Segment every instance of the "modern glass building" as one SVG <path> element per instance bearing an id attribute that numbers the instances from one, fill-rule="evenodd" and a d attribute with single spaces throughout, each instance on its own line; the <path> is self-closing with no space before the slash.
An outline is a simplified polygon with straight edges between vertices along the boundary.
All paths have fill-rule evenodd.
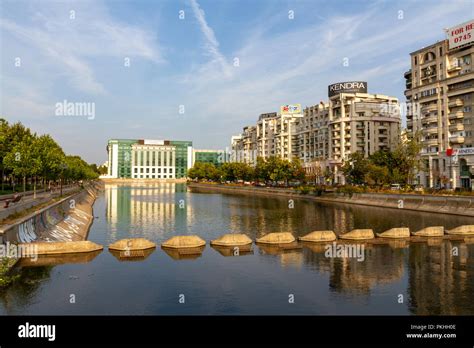
<path id="1" fill-rule="evenodd" d="M 220 166 L 227 161 L 227 157 L 225 152 L 221 150 L 196 150 L 198 149 L 194 150 L 194 158 L 193 162 L 195 163 L 199 162 L 206 163 L 211 163 L 215 165 L 216 166 Z"/>
<path id="2" fill-rule="evenodd" d="M 108 176 L 112 178 L 155 179 L 169 179 L 182 178 L 186 177 L 188 169 L 192 167 L 193 163 L 193 150 L 191 141 L 150 140 L 114 139 L 110 139 L 107 147 L 108 155 Z"/>

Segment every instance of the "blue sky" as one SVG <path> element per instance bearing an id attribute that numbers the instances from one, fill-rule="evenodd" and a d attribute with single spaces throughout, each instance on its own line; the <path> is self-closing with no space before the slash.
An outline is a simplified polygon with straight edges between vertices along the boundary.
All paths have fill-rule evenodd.
<path id="1" fill-rule="evenodd" d="M 403 74 L 409 67 L 409 53 L 444 38 L 443 29 L 474 18 L 474 1 L 354 1 L 201 0 L 163 1 L 11 1 L 1 1 L 0 16 L 0 87 L 0 115 L 11 122 L 20 121 L 38 133 L 50 133 L 68 153 L 79 154 L 89 162 L 102 163 L 106 160 L 105 146 L 109 138 L 193 140 L 195 147 L 221 149 L 229 145 L 231 135 L 238 134 L 245 125 L 254 124 L 260 113 L 277 111 L 282 104 L 297 103 L 307 106 L 327 99 L 327 84 L 349 80 L 368 81 L 369 92 L 396 96 L 403 102 L 404 81 Z M 55 104 L 62 101 L 95 103 L 95 118 L 55 115 Z M 126 58 L 130 58 L 130 67 L 123 66 Z M 180 10 L 184 11 L 184 19 L 179 18 Z M 184 113 L 179 113 L 180 105 L 184 105 Z M 21 58 L 21 65 L 16 67 L 17 58 Z M 349 64 L 344 66 L 345 57 Z"/>

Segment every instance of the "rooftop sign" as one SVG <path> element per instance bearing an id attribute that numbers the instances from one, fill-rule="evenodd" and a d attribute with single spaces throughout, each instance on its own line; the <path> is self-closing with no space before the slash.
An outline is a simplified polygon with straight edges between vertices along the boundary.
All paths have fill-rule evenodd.
<path id="1" fill-rule="evenodd" d="M 469 21 L 468 21 L 453 27 L 447 29 L 446 31 L 449 44 L 449 48 L 450 50 L 464 45 L 469 44 L 474 42 L 474 19 Z"/>
<path id="2" fill-rule="evenodd" d="M 347 82 L 341 82 L 333 84 L 328 86 L 328 96 L 331 97 L 341 93 L 367 93 L 367 82 L 363 81 L 351 81 Z"/>

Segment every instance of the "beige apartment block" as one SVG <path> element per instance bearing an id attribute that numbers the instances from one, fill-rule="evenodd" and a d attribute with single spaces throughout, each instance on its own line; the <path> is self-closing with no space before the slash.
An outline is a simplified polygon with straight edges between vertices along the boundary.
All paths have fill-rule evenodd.
<path id="1" fill-rule="evenodd" d="M 260 115 L 256 125 L 244 127 L 243 132 L 239 135 L 233 136 L 231 141 L 232 150 L 231 161 L 243 162 L 255 165 L 257 157 L 261 157 L 267 159 L 270 157 L 277 157 L 288 160 L 298 157 L 297 140 L 298 142 L 297 125 L 298 120 L 304 116 L 298 113 L 294 114 L 288 114 L 274 112 L 270 113 L 265 113 Z"/>
<path id="2" fill-rule="evenodd" d="M 448 39 L 433 44 L 411 53 L 411 69 L 405 73 L 406 83 L 405 95 L 407 100 L 407 130 L 412 135 L 420 133 L 423 147 L 420 155 L 423 163 L 423 170 L 418 173 L 417 178 L 418 182 L 428 187 L 465 188 L 471 188 L 471 178 L 474 166 L 474 116 L 473 112 L 474 92 L 474 72 L 472 68 L 474 49 L 473 43 L 450 49 Z"/>
<path id="3" fill-rule="evenodd" d="M 314 175 L 315 180 L 319 182 L 326 180 L 336 183 L 345 183 L 345 179 L 340 170 L 351 153 L 362 152 L 366 157 L 380 150 L 393 151 L 400 141 L 400 126 L 401 122 L 399 102 L 397 98 L 378 94 L 358 93 L 360 92 L 349 93 L 342 88 L 337 94 L 330 96 L 328 104 L 321 102 L 316 105 L 305 108 L 304 115 L 298 126 L 300 158 L 306 171 L 310 177 Z M 326 179 L 322 178 L 326 175 Z"/>

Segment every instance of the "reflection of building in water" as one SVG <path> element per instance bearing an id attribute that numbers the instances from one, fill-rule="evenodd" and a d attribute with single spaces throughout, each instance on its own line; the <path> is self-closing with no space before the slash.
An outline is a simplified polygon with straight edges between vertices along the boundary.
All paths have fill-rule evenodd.
<path id="1" fill-rule="evenodd" d="M 381 284 L 390 283 L 400 279 L 403 275 L 404 269 L 404 250 L 400 249 L 393 249 L 386 245 L 365 245 L 365 260 L 359 261 L 355 258 L 330 258 L 325 256 L 324 247 L 313 251 L 308 250 L 304 254 L 304 262 L 321 272 L 326 272 L 330 273 L 330 281 L 329 285 L 331 289 L 337 292 L 346 292 L 369 293 L 372 287 Z"/>
<path id="2" fill-rule="evenodd" d="M 445 240 L 440 246 L 431 247 L 426 244 L 411 245 L 409 257 L 409 309 L 413 314 L 422 315 L 428 314 L 433 315 L 443 314 L 450 315 L 473 314 L 474 306 L 470 293 L 474 286 L 473 276 L 474 262 L 472 256 L 474 249 L 474 245 Z"/>
<path id="3" fill-rule="evenodd" d="M 187 227 L 189 222 L 192 218 L 192 208 L 186 201 L 186 192 L 184 186 L 173 183 L 148 183 L 146 184 L 140 184 L 123 186 L 110 184 L 105 186 L 106 190 L 107 203 L 106 214 L 112 233 L 115 233 L 120 227 L 129 229 L 131 234 L 137 234 L 144 236 L 151 233 L 155 235 L 173 232 L 179 228 Z"/>
<path id="4" fill-rule="evenodd" d="M 293 208 L 290 208 L 288 199 L 277 197 L 270 198 L 266 197 L 259 197 L 259 199 L 254 199 L 250 196 L 243 195 L 237 197 L 239 204 L 228 204 L 230 217 L 230 232 L 237 232 L 246 233 L 252 238 L 259 237 L 271 232 L 291 232 L 296 236 L 300 236 L 315 230 L 333 230 L 338 234 L 349 231 L 354 228 L 354 214 L 352 210 L 345 207 L 333 207 L 327 208 L 306 200 L 294 199 Z"/>
<path id="5" fill-rule="evenodd" d="M 293 267 L 300 268 L 303 264 L 304 259 L 303 258 L 303 254 L 300 249 L 299 251 L 295 251 L 288 253 L 283 253 L 279 255 L 280 259 L 280 263 L 282 267 L 287 267 L 291 266 Z"/>

